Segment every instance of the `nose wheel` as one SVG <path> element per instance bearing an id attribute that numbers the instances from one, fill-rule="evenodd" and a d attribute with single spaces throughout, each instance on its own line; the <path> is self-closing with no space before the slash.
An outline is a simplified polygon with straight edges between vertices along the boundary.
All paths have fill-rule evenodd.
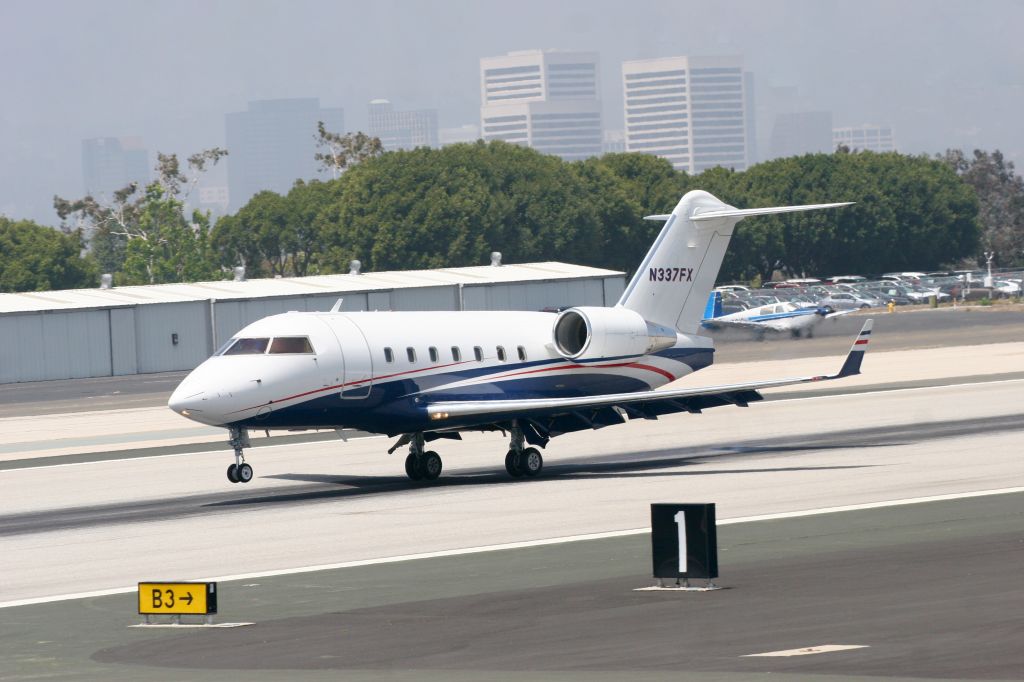
<path id="1" fill-rule="evenodd" d="M 253 467 L 244 461 L 244 447 L 248 447 L 250 444 L 247 431 L 243 429 L 232 428 L 230 431 L 230 438 L 229 443 L 234 450 L 235 458 L 235 463 L 230 465 L 227 470 L 227 477 L 230 482 L 235 483 L 248 483 L 253 479 L 254 475 Z"/>

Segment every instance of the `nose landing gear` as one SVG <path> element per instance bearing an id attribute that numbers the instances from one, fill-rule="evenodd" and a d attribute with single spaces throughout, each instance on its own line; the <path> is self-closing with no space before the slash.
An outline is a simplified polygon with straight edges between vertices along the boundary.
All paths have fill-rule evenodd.
<path id="1" fill-rule="evenodd" d="M 247 483 L 251 481 L 255 475 L 252 466 L 244 462 L 244 455 L 243 448 L 250 447 L 250 442 L 247 429 L 233 427 L 229 429 L 230 436 L 229 443 L 234 450 L 235 458 L 235 463 L 229 466 L 227 470 L 227 477 L 230 482 L 235 483 Z"/>

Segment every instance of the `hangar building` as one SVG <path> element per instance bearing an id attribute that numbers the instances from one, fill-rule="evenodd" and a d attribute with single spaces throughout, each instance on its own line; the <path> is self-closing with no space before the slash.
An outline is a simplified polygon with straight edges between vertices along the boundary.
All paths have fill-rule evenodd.
<path id="1" fill-rule="evenodd" d="M 623 272 L 553 262 L 523 264 L 238 281 L 228 281 L 0 294 L 0 383 L 124 375 L 193 369 L 247 323 L 279 312 L 329 310 L 340 297 L 343 311 L 378 310 L 530 310 L 577 305 L 614 305 L 626 286 Z"/>

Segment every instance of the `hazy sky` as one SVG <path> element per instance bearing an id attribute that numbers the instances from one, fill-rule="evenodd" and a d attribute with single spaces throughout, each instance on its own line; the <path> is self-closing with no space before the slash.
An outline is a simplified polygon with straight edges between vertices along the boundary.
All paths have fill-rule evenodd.
<path id="1" fill-rule="evenodd" d="M 742 55 L 761 95 L 770 87 L 797 87 L 803 109 L 831 110 L 836 126 L 873 122 L 893 125 L 900 151 L 932 153 L 951 147 L 1001 149 L 1020 166 L 1024 159 L 1024 1 L 772 0 L 634 0 L 399 1 L 395 0 L 258 2 L 250 0 L 107 1 L 0 0 L 0 213 L 55 224 L 51 195 L 80 196 L 82 138 L 141 136 L 149 150 L 186 154 L 224 142 L 224 113 L 243 110 L 250 99 L 316 96 L 324 106 L 343 106 L 348 129 L 365 128 L 367 101 L 386 96 L 400 108 L 438 108 L 441 128 L 479 122 L 479 57 L 538 47 L 592 50 L 600 52 L 606 128 L 622 128 L 621 60 L 678 55 Z M 765 141 L 772 131 L 759 119 L 758 138 Z"/>

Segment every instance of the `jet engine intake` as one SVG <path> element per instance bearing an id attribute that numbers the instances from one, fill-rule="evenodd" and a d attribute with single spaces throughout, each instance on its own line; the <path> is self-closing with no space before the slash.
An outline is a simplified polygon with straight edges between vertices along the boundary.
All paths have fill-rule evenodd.
<path id="1" fill-rule="evenodd" d="M 555 321 L 552 332 L 555 348 L 565 359 L 580 360 L 627 356 L 639 356 L 672 347 L 677 343 L 676 330 L 645 321 L 637 312 L 621 307 L 612 308 L 596 307 L 575 307 L 561 312 Z"/>

